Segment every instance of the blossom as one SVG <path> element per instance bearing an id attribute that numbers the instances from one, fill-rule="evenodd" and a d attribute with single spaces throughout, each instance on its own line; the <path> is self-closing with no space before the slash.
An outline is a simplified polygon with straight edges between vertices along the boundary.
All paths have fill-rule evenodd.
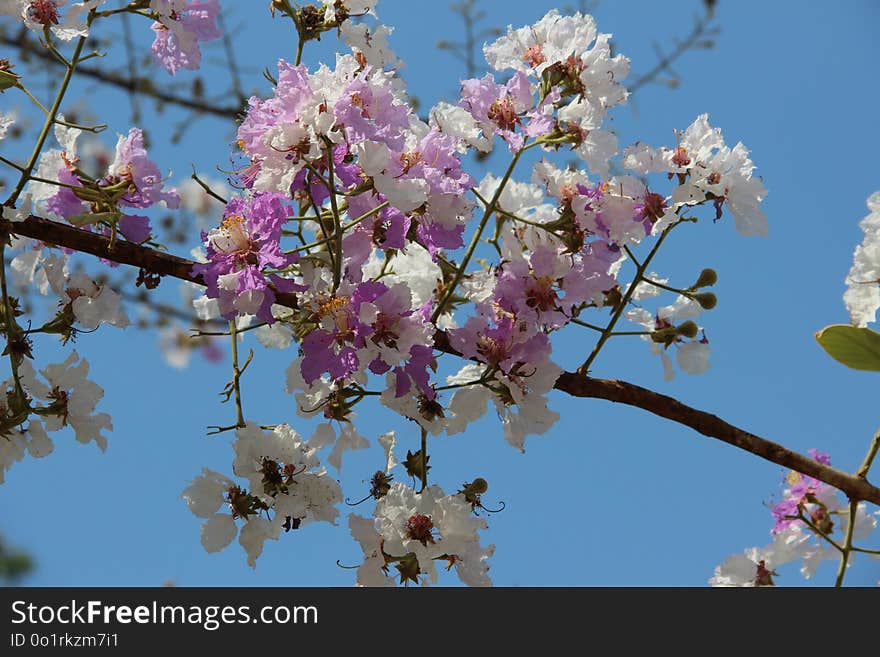
<path id="1" fill-rule="evenodd" d="M 401 584 L 437 582 L 438 576 L 435 561 L 445 561 L 449 570 L 454 566 L 460 578 L 469 585 L 490 586 L 487 559 L 494 553 L 494 546 L 481 547 L 478 532 L 488 527 L 486 521 L 473 515 L 471 506 L 461 494 L 447 495 L 437 486 L 430 486 L 417 494 L 414 489 L 394 481 L 387 493 L 377 502 L 371 527 L 367 520 L 359 516 L 351 516 L 349 522 L 352 533 L 364 550 L 365 562 L 358 570 L 358 584 L 366 586 L 392 584 L 388 577 L 392 564 Z"/>
<path id="2" fill-rule="evenodd" d="M 534 107 L 534 98 L 531 84 L 524 73 L 518 71 L 505 85 L 498 84 L 490 73 L 481 78 L 462 81 L 460 106 L 469 112 L 486 137 L 496 134 L 504 139 L 513 153 L 519 150 L 524 146 L 524 135 L 520 132 L 516 132 L 516 127 L 522 125 L 524 114 Z"/>
<path id="3" fill-rule="evenodd" d="M 298 288 L 295 283 L 274 273 L 264 273 L 264 269 L 283 269 L 296 261 L 295 255 L 285 255 L 280 248 L 281 229 L 287 218 L 287 209 L 280 194 L 257 194 L 248 197 L 231 199 L 226 206 L 221 224 L 204 235 L 209 262 L 193 266 L 194 274 L 202 276 L 207 286 L 206 295 L 219 301 L 220 314 L 229 320 L 239 315 L 251 314 L 268 323 L 276 321 L 270 310 L 276 299 L 276 292 L 291 292 Z"/>
<path id="4" fill-rule="evenodd" d="M 0 113 L 0 140 L 4 139 L 10 126 L 15 123 L 16 117 L 13 113 Z"/>
<path id="5" fill-rule="evenodd" d="M 198 42 L 219 38 L 221 34 L 215 22 L 220 10 L 218 0 L 151 0 L 151 8 L 156 14 L 158 20 L 151 27 L 156 34 L 151 50 L 155 63 L 174 75 L 181 69 L 198 70 L 201 63 L 201 53 Z"/>
<path id="6" fill-rule="evenodd" d="M 591 16 L 578 13 L 567 16 L 561 16 L 558 10 L 553 9 L 533 25 L 514 30 L 512 26 L 508 26 L 507 34 L 499 38 L 494 42 L 483 47 L 483 51 L 490 66 L 497 71 L 511 69 L 540 76 L 546 69 L 564 62 L 570 57 L 578 56 L 588 49 L 596 37 L 596 24 Z"/>
<path id="7" fill-rule="evenodd" d="M 859 224 L 864 234 L 863 241 L 856 248 L 853 255 L 853 264 L 846 279 L 847 289 L 844 295 L 844 302 L 854 325 L 861 327 L 875 321 L 877 311 L 880 306 L 880 192 L 876 192 L 869 197 L 867 204 L 870 212 Z"/>
<path id="8" fill-rule="evenodd" d="M 5 0 L 0 6 L 0 15 L 6 15 L 18 18 L 30 29 L 37 32 L 42 32 L 47 26 L 57 38 L 68 41 L 74 38 L 87 36 L 89 32 L 89 26 L 86 20 L 87 14 L 97 7 L 104 4 L 107 0 L 89 0 L 72 4 L 61 17 L 58 12 L 69 0 Z"/>
<path id="9" fill-rule="evenodd" d="M 732 555 L 716 568 L 713 576 L 708 583 L 714 587 L 756 587 L 776 585 L 774 578 L 779 576 L 774 569 L 798 558 L 798 549 L 804 538 L 796 533 L 777 534 L 772 543 L 762 548 L 749 548 L 740 554 Z"/>
<path id="10" fill-rule="evenodd" d="M 641 144 L 625 149 L 623 165 L 636 173 L 665 172 L 672 175 L 679 174 L 686 180 L 673 190 L 672 199 L 675 207 L 700 204 L 711 201 L 716 210 L 716 219 L 721 217 L 722 207 L 727 207 L 734 217 L 737 230 L 744 235 L 767 235 L 767 218 L 760 206 L 767 193 L 760 180 L 752 175 L 755 167 L 750 158 L 748 149 L 740 142 L 731 149 L 724 142 L 720 129 L 710 126 L 707 113 L 698 117 L 686 130 L 678 135 L 678 146 L 674 149 L 663 148 L 658 151 Z"/>
<path id="11" fill-rule="evenodd" d="M 59 295 L 62 308 L 69 308 L 84 329 L 91 330 L 104 323 L 125 329 L 129 324 L 129 319 L 124 311 L 120 309 L 121 301 L 121 296 L 106 285 L 99 285 L 84 272 L 78 271 L 67 280 L 54 276 L 49 279 L 55 293 Z"/>
<path id="12" fill-rule="evenodd" d="M 39 380 L 33 367 L 27 359 L 21 363 L 21 379 L 23 384 L 33 397 L 46 401 L 54 413 L 42 415 L 44 425 L 47 431 L 56 431 L 65 426 L 71 426 L 74 430 L 76 439 L 84 444 L 95 442 L 103 452 L 107 448 L 107 439 L 102 432 L 113 428 L 110 416 L 105 413 L 95 413 L 95 408 L 104 394 L 103 388 L 87 378 L 89 371 L 89 363 L 74 351 L 61 364 L 52 364 L 40 371 L 46 383 Z"/>
<path id="13" fill-rule="evenodd" d="M 243 489 L 232 479 L 206 468 L 181 494 L 193 514 L 205 520 L 201 527 L 202 544 L 208 552 L 217 552 L 228 546 L 238 534 L 240 545 L 246 550 L 248 563 L 252 568 L 261 554 L 266 540 L 279 540 L 282 530 L 286 533 L 314 521 L 325 521 L 334 524 L 338 513 L 336 506 L 343 499 L 337 482 L 326 476 L 315 454 L 315 449 L 307 446 L 289 425 L 280 425 L 270 432 L 261 430 L 254 422 L 236 430 L 234 473 L 247 480 L 251 489 Z M 243 522 L 240 533 L 237 519 Z M 262 516 L 272 510 L 271 518 Z"/>
<path id="14" fill-rule="evenodd" d="M 165 189 L 161 169 L 147 156 L 142 129 L 132 128 L 126 136 L 119 135 L 114 158 L 109 164 L 105 175 L 95 180 L 90 179 L 81 172 L 75 144 L 80 133 L 78 129 L 60 130 L 56 127 L 56 135 L 64 150 L 51 152 L 57 155 L 51 175 L 67 186 L 55 188 L 46 200 L 46 208 L 52 214 L 63 218 L 77 225 L 91 226 L 92 221 L 105 216 L 115 217 L 116 226 L 128 240 L 140 243 L 148 240 L 152 233 L 149 218 L 143 215 L 122 213 L 122 208 L 146 209 L 160 202 L 173 209 L 179 207 L 180 197 L 175 189 Z M 82 199 L 96 199 L 95 192 L 100 200 L 88 203 Z M 106 232 L 107 228 L 103 226 L 99 229 Z"/>

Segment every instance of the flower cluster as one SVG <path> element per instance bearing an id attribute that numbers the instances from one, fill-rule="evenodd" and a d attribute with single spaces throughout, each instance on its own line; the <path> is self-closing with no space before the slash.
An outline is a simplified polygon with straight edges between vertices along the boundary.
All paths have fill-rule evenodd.
<path id="1" fill-rule="evenodd" d="M 610 310 L 614 319 L 632 322 L 672 376 L 672 349 L 682 370 L 696 375 L 708 369 L 708 338 L 694 319 L 715 305 L 715 272 L 706 269 L 692 286 L 678 289 L 634 259 L 633 250 L 648 240 L 657 246 L 675 226 L 697 220 L 697 206 L 710 205 L 715 219 L 728 207 L 743 234 L 765 234 L 767 221 L 759 207 L 765 193 L 742 143 L 730 150 L 704 114 L 678 136 L 675 148 L 652 149 L 640 143 L 618 152 L 617 137 L 605 125 L 610 109 L 625 102 L 629 60 L 611 52 L 608 35 L 598 33 L 590 16 L 549 13 L 533 27 L 513 30 L 484 49 L 490 65 L 498 72 L 514 71 L 503 83 L 492 74 L 463 82 L 457 104 L 438 103 L 425 123 L 413 113 L 382 28 L 361 28 L 348 17 L 373 7 L 335 2 L 322 15 L 298 14 L 301 37 L 307 22 L 317 33 L 340 23 L 354 52 L 314 71 L 281 60 L 273 95 L 251 99 L 236 136 L 242 159 L 237 175 L 244 196 L 229 202 L 221 226 L 205 233 L 206 261 L 195 268 L 209 286 L 197 309 L 217 301 L 220 315 L 246 324 L 254 314 L 263 322 L 259 341 L 282 349 L 295 342 L 300 352 L 288 369 L 287 390 L 297 398 L 300 416 L 321 419 L 308 444 L 317 450 L 332 446 L 328 462 L 339 469 L 344 451 L 367 448 L 369 441 L 357 431 L 355 406 L 370 395 L 432 435 L 460 433 L 494 406 L 507 442 L 521 451 L 528 435 L 545 433 L 559 417 L 546 398 L 562 370 L 553 360 L 551 334 L 574 323 L 607 332 L 584 319 L 593 308 Z M 433 561 L 444 555 L 479 555 L 469 569 L 487 558 L 470 531 L 467 546 L 437 547 L 454 543 L 435 518 L 453 517 L 454 498 L 431 486 L 419 493 L 397 483 L 378 501 L 373 522 L 353 516 L 350 527 L 368 554 L 361 581 L 386 582 L 393 563 L 404 583 L 433 578 Z M 470 151 L 490 152 L 497 135 L 506 143 L 513 159 L 502 178 L 488 173 L 478 185 L 464 170 L 461 158 Z M 473 360 L 439 382 L 434 377 L 443 351 Z M 586 170 L 556 168 L 548 156 L 566 146 L 586 164 Z M 546 155 L 531 165 L 531 181 L 517 181 L 514 168 L 533 147 Z M 495 265 L 469 266 L 487 237 L 498 257 Z M 642 304 L 668 290 L 678 292 L 675 302 L 649 311 Z M 633 280 L 623 279 L 629 267 L 638 268 Z"/>
<path id="2" fill-rule="evenodd" d="M 397 70 L 401 64 L 388 45 L 391 29 L 360 19 L 376 8 L 371 0 L 330 0 L 304 7 L 282 0 L 270 3 L 272 12 L 292 19 L 299 42 L 295 63 L 279 60 L 270 96 L 250 98 L 237 129 L 231 183 L 236 190 L 223 209 L 215 224 L 202 186 L 168 190 L 159 167 L 148 157 L 140 128 L 119 137 L 115 154 L 98 165 L 76 150 L 80 130 L 58 117 L 55 136 L 61 147 L 44 153 L 28 186 L 2 214 L 11 221 L 25 221 L 34 206 L 53 219 L 141 244 L 155 239 L 146 210 L 183 205 L 205 222 L 197 260 L 181 278 L 204 284 L 205 294 L 191 300 L 201 327 L 221 317 L 229 322 L 234 376 L 223 393 L 237 406 L 235 431 L 233 479 L 206 468 L 182 494 L 202 525 L 202 544 L 213 553 L 239 539 L 253 567 L 265 544 L 312 521 L 336 522 L 342 492 L 317 457 L 340 471 L 344 453 L 369 447 L 356 422 L 358 404 L 374 399 L 418 427 L 422 448 L 401 463 L 420 490 L 393 480 L 395 435 L 382 435 L 386 467 L 371 478 L 372 517 L 351 515 L 348 526 L 365 553 L 357 578 L 361 585 L 436 583 L 439 563 L 471 585 L 489 585 L 488 562 L 495 547 L 480 545 L 482 478 L 448 495 L 428 475 L 427 436 L 460 434 L 493 407 L 506 442 L 522 452 L 528 436 L 546 433 L 560 417 L 548 400 L 570 354 L 553 354 L 554 334 L 563 329 L 590 331 L 596 342 L 565 367 L 587 375 L 608 338 L 638 334 L 660 358 L 668 379 L 678 368 L 696 375 L 709 368 L 709 339 L 697 319 L 716 305 L 714 270 L 704 269 L 691 286 L 677 286 L 648 268 L 658 249 L 676 227 L 700 220 L 700 210 L 716 221 L 728 210 L 743 235 L 766 235 L 768 222 L 760 207 L 766 192 L 742 143 L 730 148 L 705 114 L 676 136 L 676 145 L 657 149 L 638 143 L 619 150 L 610 112 L 626 102 L 629 62 L 586 14 L 549 12 L 534 25 L 509 30 L 483 50 L 492 73 L 462 81 L 456 102 L 440 102 L 420 118 Z M 29 364 L 28 333 L 7 319 L 8 336 L 21 377 L 13 382 L 3 422 L 12 438 L 0 450 L 4 465 L 28 449 L 40 455 L 59 416 L 76 428 L 77 438 L 99 440 L 110 420 L 93 413 L 98 393 L 71 374 L 43 371 L 51 386 L 39 383 Z M 67 256 L 28 242 L 15 242 L 14 279 L 59 296 L 59 311 L 38 331 L 72 338 L 78 329 L 128 325 L 118 294 L 81 271 L 68 272 Z M 244 422 L 239 381 L 249 363 L 238 362 L 238 344 L 249 329 L 263 346 L 288 351 L 287 389 L 313 427 L 307 442 L 286 423 L 267 427 Z M 123 9 L 152 19 L 154 61 L 171 73 L 200 67 L 200 43 L 217 37 L 218 0 L 141 0 Z M 832 493 L 806 479 L 791 486 L 777 508 L 776 538 L 790 550 L 807 517 L 818 524 L 821 509 L 832 514 Z M 75 4 L 59 19 L 57 1 L 6 2 L 27 23 L 84 35 L 92 21 L 117 11 L 96 11 L 100 0 Z M 335 30 L 352 50 L 313 70 L 300 62 L 304 44 Z M 484 157 L 500 141 L 505 173 L 474 178 L 466 170 L 469 155 Z M 185 363 L 192 346 L 178 325 L 163 332 L 163 351 L 175 367 Z M 751 579 L 770 580 L 781 549 L 764 556 Z M 581 163 L 562 169 L 551 161 L 561 150 Z M 203 334 L 206 357 L 216 358 L 213 339 L 226 332 Z M 669 291 L 676 297 L 651 309 L 645 305 Z M 29 398 L 49 401 L 48 409 L 28 407 Z M 617 331 L 617 322 L 629 322 L 635 330 Z M 2 115 L 0 137 L 12 119 Z M 446 356 L 466 359 L 448 367 Z M 4 317 L 15 310 L 5 297 Z"/>
<path id="3" fill-rule="evenodd" d="M 84 444 L 95 442 L 102 451 L 106 450 L 108 440 L 102 432 L 112 430 L 111 417 L 105 413 L 95 413 L 96 406 L 105 393 L 102 388 L 87 378 L 90 364 L 73 351 L 63 363 L 49 365 L 41 371 L 42 381 L 28 359 L 22 360 L 19 367 L 20 381 L 7 380 L 1 385 L 6 394 L 0 405 L 0 484 L 4 481 L 5 472 L 14 463 L 22 459 L 26 451 L 36 458 L 45 457 L 54 450 L 54 445 L 47 432 L 56 432 L 68 426 L 73 429 L 77 440 Z M 28 421 L 29 410 L 37 415 Z"/>
<path id="4" fill-rule="evenodd" d="M 42 157 L 39 170 L 65 184 L 45 200 L 45 210 L 50 216 L 60 218 L 78 226 L 98 226 L 106 232 L 118 230 L 127 240 L 141 243 L 150 239 L 152 232 L 149 217 L 142 214 L 129 213 L 128 209 L 145 210 L 161 202 L 169 208 L 177 208 L 181 199 L 175 190 L 166 190 L 160 168 L 147 156 L 142 129 L 132 128 L 126 136 L 119 135 L 114 157 L 104 174 L 91 175 L 80 168 L 80 159 L 76 151 L 76 143 L 81 131 L 75 128 L 68 129 L 58 125 L 56 129 L 56 136 L 63 149 L 48 150 Z"/>
<path id="5" fill-rule="evenodd" d="M 352 513 L 349 517 L 349 526 L 353 537 L 357 540 L 364 552 L 364 562 L 357 570 L 357 583 L 362 586 L 393 586 L 396 578 L 402 584 L 419 584 L 436 583 L 438 578 L 436 563 L 443 563 L 448 571 L 454 567 L 460 579 L 469 586 L 491 586 L 487 560 L 494 553 L 495 545 L 481 546 L 478 532 L 487 528 L 486 520 L 473 516 L 473 508 L 462 493 L 446 496 L 438 486 L 431 486 L 419 492 L 395 481 L 378 502 L 372 520 Z"/>
<path id="6" fill-rule="evenodd" d="M 791 562 L 801 561 L 800 574 L 808 579 L 814 575 L 821 562 L 827 560 L 838 561 L 841 557 L 843 538 L 849 536 L 847 545 L 868 538 L 877 527 L 880 513 L 870 514 L 865 503 L 860 502 L 854 507 L 840 499 L 836 489 L 811 477 L 792 470 L 786 477 L 787 487 L 783 490 L 782 499 L 771 506 L 774 523 L 772 530 L 773 541 L 764 548 L 751 548 L 740 554 L 731 556 L 718 566 L 709 582 L 713 586 L 775 586 L 774 577 L 780 576 L 775 569 Z M 812 448 L 809 453 L 819 464 L 830 465 L 830 455 Z M 847 567 L 852 564 L 855 556 L 847 551 Z"/>
<path id="7" fill-rule="evenodd" d="M 315 454 L 316 450 L 303 442 L 297 432 L 287 425 L 280 425 L 266 432 L 252 422 L 236 431 L 234 470 L 235 475 L 247 481 L 247 488 L 243 488 L 227 477 L 206 468 L 181 495 L 193 513 L 204 520 L 201 531 L 202 543 L 208 552 L 217 552 L 228 546 L 238 533 L 240 543 L 248 555 L 248 563 L 254 568 L 267 539 L 278 540 L 282 532 L 291 532 L 310 522 L 321 521 L 335 524 L 339 512 L 335 507 L 342 499 L 341 489 L 336 481 L 328 477 Z M 240 533 L 236 520 L 243 523 Z"/>
<path id="8" fill-rule="evenodd" d="M 282 227 L 287 217 L 288 211 L 280 194 L 265 193 L 245 199 L 231 199 L 226 206 L 221 225 L 205 234 L 208 262 L 195 267 L 193 271 L 205 280 L 209 297 L 218 299 L 221 314 L 228 319 L 241 315 L 254 315 L 271 324 L 274 320 L 270 310 L 276 298 L 276 292 L 290 292 L 297 288 L 295 283 L 274 273 L 264 273 L 266 269 L 283 269 L 296 261 L 295 255 L 287 255 L 281 252 L 279 245 Z"/>

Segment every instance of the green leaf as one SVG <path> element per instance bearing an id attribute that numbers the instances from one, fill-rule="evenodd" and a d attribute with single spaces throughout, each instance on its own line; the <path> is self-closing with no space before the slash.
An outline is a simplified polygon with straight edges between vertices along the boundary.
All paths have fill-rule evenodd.
<path id="1" fill-rule="evenodd" d="M 112 223 L 116 221 L 122 216 L 120 212 L 112 212 L 86 213 L 73 215 L 67 218 L 67 221 L 73 225 L 80 227 L 85 225 L 98 223 L 102 221 L 106 221 Z"/>
<path id="2" fill-rule="evenodd" d="M 880 333 L 867 328 L 860 328 L 849 325 L 831 325 L 816 333 L 816 338 L 820 345 L 832 358 L 853 369 L 872 371 L 880 371 Z"/>
<path id="3" fill-rule="evenodd" d="M 7 89 L 17 86 L 19 82 L 20 77 L 9 70 L 0 70 L 0 94 Z"/>

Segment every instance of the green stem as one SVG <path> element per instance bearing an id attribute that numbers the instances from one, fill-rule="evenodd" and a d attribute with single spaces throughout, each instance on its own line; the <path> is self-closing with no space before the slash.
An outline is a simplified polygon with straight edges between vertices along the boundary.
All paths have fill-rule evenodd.
<path id="1" fill-rule="evenodd" d="M 285 252 L 285 254 L 290 254 L 308 250 L 333 241 L 339 242 L 346 231 L 357 225 L 369 217 L 385 208 L 390 203 L 386 201 L 346 224 L 339 227 L 338 232 L 336 229 L 333 235 L 315 241 Z"/>
<path id="2" fill-rule="evenodd" d="M 72 77 L 81 53 L 88 37 L 84 36 L 79 38 L 70 63 L 66 66 L 66 70 L 60 86 L 53 103 L 47 115 L 35 146 L 18 182 L 11 195 L 6 201 L 5 205 L 14 205 L 27 183 L 41 153 L 50 130 L 55 122 L 57 114 Z"/>
<path id="3" fill-rule="evenodd" d="M 585 327 L 596 331 L 602 333 L 605 331 L 605 328 L 592 324 L 586 322 L 577 318 L 572 318 L 571 322 L 577 325 Z"/>
<path id="4" fill-rule="evenodd" d="M 537 141 L 525 146 L 516 153 L 512 159 L 492 198 L 486 206 L 484 214 L 461 262 L 457 268 L 453 280 L 445 291 L 432 316 L 431 320 L 434 324 L 443 312 L 447 304 L 464 276 L 467 267 L 478 245 L 489 219 L 495 210 L 501 195 L 513 172 L 522 154 L 530 148 L 541 143 Z"/>
<path id="5" fill-rule="evenodd" d="M 4 319 L 3 328 L 7 338 L 7 341 L 11 339 L 11 336 L 20 334 L 21 330 L 14 317 L 7 289 L 6 271 L 5 250 L 6 246 L 5 242 L 0 242 L 0 292 L 2 292 L 2 299 L 4 314 Z M 10 353 L 9 358 L 14 380 L 15 390 L 15 394 L 20 398 L 24 399 L 24 392 L 21 384 L 18 366 L 15 359 L 15 354 Z"/>
<path id="6" fill-rule="evenodd" d="M 239 367 L 238 352 L 238 345 L 237 336 L 239 332 L 237 326 L 236 320 L 234 318 L 230 323 L 231 348 L 233 371 L 233 383 L 237 417 L 236 427 L 241 427 L 245 426 L 241 397 L 240 384 L 241 371 Z"/>
<path id="7" fill-rule="evenodd" d="M 343 231 L 341 227 L 339 212 L 336 199 L 336 195 L 333 156 L 333 145 L 328 139 L 324 139 L 327 150 L 328 174 L 328 179 L 329 185 L 328 189 L 334 227 L 335 239 L 335 249 L 336 257 L 334 265 L 333 280 L 333 288 L 334 294 L 340 285 L 342 273 L 343 249 L 342 243 L 343 237 Z"/>
<path id="8" fill-rule="evenodd" d="M 31 93 L 26 87 L 19 82 L 16 87 L 24 93 L 44 114 L 48 114 L 49 110 L 34 96 Z"/>
<path id="9" fill-rule="evenodd" d="M 428 486 L 427 471 L 427 432 L 423 427 L 421 430 L 421 486 L 420 493 L 424 491 Z"/>
<path id="10" fill-rule="evenodd" d="M 658 288 L 666 290 L 671 292 L 686 295 L 688 294 L 684 290 L 678 289 L 650 279 L 642 277 L 642 281 L 651 285 Z"/>
<path id="11" fill-rule="evenodd" d="M 638 267 L 632 283 L 624 295 L 617 309 L 587 359 L 578 369 L 578 374 L 586 376 L 590 367 L 606 342 L 610 338 L 614 328 L 627 306 L 638 285 L 644 278 L 644 273 L 653 258 L 672 229 L 680 223 L 682 219 L 669 225 L 662 233 L 644 261 Z"/>
<path id="12" fill-rule="evenodd" d="M 852 550 L 852 545 L 854 528 L 858 505 L 858 501 L 852 500 L 849 504 L 849 514 L 845 540 L 841 554 L 837 575 L 835 583 L 835 587 L 842 587 L 844 580 L 850 554 Z"/>
<path id="13" fill-rule="evenodd" d="M 856 476 L 863 479 L 867 479 L 867 475 L 880 448 L 880 431 L 878 431 L 873 438 L 867 454 L 862 464 L 856 473 Z"/>

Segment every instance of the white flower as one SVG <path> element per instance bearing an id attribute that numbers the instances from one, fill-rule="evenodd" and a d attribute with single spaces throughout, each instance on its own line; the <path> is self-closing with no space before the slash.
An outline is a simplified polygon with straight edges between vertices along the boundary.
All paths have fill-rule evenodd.
<path id="1" fill-rule="evenodd" d="M 368 13 L 375 16 L 375 8 L 379 0 L 321 0 L 325 7 L 325 20 L 329 22 L 335 22 L 337 5 L 341 5 L 349 16 L 362 16 Z M 351 21 L 345 21 L 344 25 Z"/>
<path id="2" fill-rule="evenodd" d="M 472 146 L 485 153 L 492 150 L 492 137 L 484 135 L 473 116 L 464 108 L 441 101 L 433 107 L 430 113 L 430 124 L 442 132 L 458 137 L 463 142 L 459 149 L 461 153 L 466 150 L 465 144 Z"/>
<path id="3" fill-rule="evenodd" d="M 84 359 L 80 359 L 74 350 L 63 363 L 50 365 L 40 371 L 48 385 L 39 380 L 33 367 L 28 360 L 24 360 L 20 368 L 22 383 L 32 396 L 55 405 L 58 410 L 57 414 L 45 416 L 43 420 L 47 431 L 56 431 L 67 425 L 73 427 L 77 441 L 86 444 L 94 440 L 102 451 L 106 450 L 107 440 L 101 431 L 113 429 L 110 416 L 105 413 L 94 413 L 97 404 L 104 395 L 103 389 L 92 381 L 86 378 L 89 372 L 89 363 Z"/>
<path id="4" fill-rule="evenodd" d="M 362 53 L 368 65 L 380 68 L 387 66 L 398 67 L 401 62 L 390 48 L 387 39 L 394 29 L 383 25 L 372 27 L 364 23 L 357 23 L 347 20 L 341 26 L 342 37 L 346 44 L 354 50 Z"/>
<path id="5" fill-rule="evenodd" d="M 227 491 L 236 486 L 232 480 L 221 474 L 204 467 L 200 476 L 195 478 L 187 488 L 181 494 L 181 498 L 185 500 L 191 512 L 199 518 L 211 518 L 225 502 Z"/>
<path id="6" fill-rule="evenodd" d="M 583 99 L 576 99 L 566 106 L 560 109 L 558 113 L 559 120 L 565 122 L 573 124 L 582 136 L 580 143 L 576 146 L 575 151 L 581 159 L 585 161 L 590 171 L 604 180 L 609 177 L 609 161 L 617 152 L 617 136 L 611 132 L 600 130 L 604 115 L 604 110 Z"/>
<path id="7" fill-rule="evenodd" d="M 9 127 L 15 122 L 15 115 L 12 113 L 4 113 L 0 112 L 0 141 L 5 137 Z"/>
<path id="8" fill-rule="evenodd" d="M 18 204 L 18 208 L 6 206 L 2 206 L 2 217 L 7 220 L 14 223 L 24 221 L 31 215 L 33 208 L 33 199 L 31 194 L 26 192 L 19 197 Z"/>
<path id="9" fill-rule="evenodd" d="M 553 9 L 535 24 L 514 30 L 510 25 L 507 34 L 501 37 L 491 44 L 485 45 L 483 51 L 489 65 L 497 71 L 511 69 L 540 76 L 548 67 L 566 60 L 571 56 L 579 56 L 587 50 L 596 37 L 596 24 L 591 16 L 578 13 L 570 16 L 561 16 L 558 10 Z"/>
<path id="10" fill-rule="evenodd" d="M 47 295 L 50 289 L 62 289 L 68 275 L 68 257 L 64 254 L 51 252 L 32 240 L 25 238 L 18 238 L 13 243 L 13 249 L 23 245 L 24 249 L 13 258 L 10 264 L 10 269 L 16 285 L 26 287 L 34 283 L 41 295 Z"/>
<path id="11" fill-rule="evenodd" d="M 526 379 L 512 378 L 498 372 L 494 378 L 509 392 L 510 398 L 504 402 L 484 385 L 465 385 L 479 380 L 485 371 L 485 365 L 467 364 L 457 374 L 447 377 L 448 385 L 463 385 L 455 391 L 447 407 L 446 430 L 449 435 L 463 432 L 468 424 L 480 418 L 487 411 L 487 403 L 490 399 L 495 406 L 502 425 L 504 438 L 512 446 L 523 452 L 526 436 L 544 434 L 560 417 L 558 413 L 548 408 L 545 394 L 551 389 L 562 370 L 548 359 L 542 363 L 534 363 L 534 373 Z"/>
<path id="12" fill-rule="evenodd" d="M 23 459 L 28 446 L 27 433 L 19 430 L 13 430 L 4 436 L 0 436 L 0 484 L 5 482 L 5 472 L 10 469 L 13 464 Z"/>
<path id="13" fill-rule="evenodd" d="M 364 561 L 357 569 L 357 585 L 373 587 L 395 587 L 395 580 L 383 571 L 386 565 L 382 549 L 382 538 L 375 529 L 373 519 L 364 517 L 354 514 L 349 514 L 349 526 L 352 537 L 359 543 L 364 553 Z"/>
<path id="14" fill-rule="evenodd" d="M 741 587 L 776 586 L 773 578 L 777 575 L 774 569 L 786 563 L 797 560 L 801 555 L 801 550 L 808 537 L 796 530 L 792 531 L 787 530 L 776 535 L 772 543 L 762 548 L 749 548 L 741 554 L 732 555 L 716 568 L 713 577 L 709 579 L 709 584 L 714 587 Z"/>
<path id="15" fill-rule="evenodd" d="M 844 295 L 844 302 L 854 325 L 862 327 L 875 321 L 877 311 L 880 306 L 880 190 L 870 196 L 867 203 L 870 212 L 859 224 L 864 233 L 863 241 L 854 251 L 853 264 L 846 279 L 847 289 Z"/>
<path id="16" fill-rule="evenodd" d="M 185 329 L 177 325 L 173 325 L 162 329 L 159 334 L 159 350 L 166 362 L 172 367 L 178 370 L 183 370 L 188 366 L 192 350 L 192 343 L 191 334 Z"/>
<path id="17" fill-rule="evenodd" d="M 85 273 L 80 271 L 73 274 L 65 284 L 60 284 L 60 279 L 56 277 L 48 279 L 54 290 L 60 297 L 62 305 L 70 305 L 72 312 L 84 329 L 91 330 L 104 323 L 121 328 L 127 327 L 130 322 L 125 312 L 120 309 L 121 296 L 105 285 L 98 285 Z"/>
<path id="18" fill-rule="evenodd" d="M 353 536 L 360 542 L 365 554 L 364 572 L 358 571 L 358 582 L 363 585 L 386 584 L 384 574 L 380 574 L 386 564 L 385 555 L 397 559 L 412 554 L 417 561 L 417 570 L 403 568 L 400 572 L 419 579 L 424 583 L 436 583 L 438 575 L 435 563 L 439 560 L 447 560 L 466 584 L 480 586 L 492 585 L 487 575 L 488 565 L 485 560 L 494 552 L 494 546 L 480 547 L 478 532 L 487 528 L 486 520 L 473 515 L 471 506 L 461 494 L 446 496 L 438 486 L 431 486 L 418 493 L 406 485 L 396 482 L 391 484 L 387 494 L 378 501 L 374 513 L 374 535 L 361 517 L 349 517 Z"/>
<path id="19" fill-rule="evenodd" d="M 44 27 L 49 26 L 52 32 L 60 39 L 65 41 L 88 35 L 89 30 L 86 18 L 89 12 L 96 7 L 102 5 L 107 0 L 90 0 L 71 5 L 63 16 L 59 16 L 59 9 L 65 5 L 68 0 L 5 0 L 0 6 L 0 15 L 17 16 L 29 29 L 42 34 Z"/>
<path id="20" fill-rule="evenodd" d="M 369 441 L 356 430 L 353 421 L 353 416 L 349 416 L 352 420 L 351 422 L 345 422 L 341 423 L 338 437 L 335 442 L 334 446 L 327 460 L 332 465 L 338 470 L 341 470 L 342 464 L 342 456 L 345 451 L 351 451 L 365 449 L 369 447 Z"/>
<path id="21" fill-rule="evenodd" d="M 396 442 L 396 436 L 394 430 L 381 435 L 378 439 L 378 441 L 383 448 L 386 461 L 385 472 L 391 472 L 389 471 L 399 463 L 394 453 L 394 449 Z"/>
<path id="22" fill-rule="evenodd" d="M 284 323 L 279 321 L 261 326 L 255 330 L 256 337 L 262 346 L 280 350 L 287 349 L 293 341 L 293 334 L 289 326 Z M 280 319 L 290 317 L 292 312 L 290 308 L 276 304 L 272 304 L 271 313 L 276 319 Z"/>
<path id="23" fill-rule="evenodd" d="M 239 531 L 235 519 L 244 518 L 238 540 L 247 553 L 249 566 L 254 567 L 267 539 L 278 540 L 283 529 L 286 533 L 314 520 L 335 524 L 339 513 L 336 507 L 342 500 L 342 492 L 338 482 L 327 476 L 317 457 L 315 448 L 303 442 L 300 436 L 288 425 L 280 425 L 267 432 L 252 422 L 236 430 L 234 473 L 248 481 L 249 490 L 243 490 L 227 477 L 207 469 L 181 494 L 194 514 L 206 520 L 201 529 L 202 542 L 207 552 L 216 552 L 229 545 Z M 225 504 L 232 513 L 217 513 Z M 262 517 L 264 510 L 271 519 Z"/>
<path id="24" fill-rule="evenodd" d="M 681 370 L 689 374 L 701 374 L 708 370 L 710 366 L 709 363 L 710 349 L 707 343 L 695 341 L 678 345 L 676 351 L 676 359 Z"/>
<path id="25" fill-rule="evenodd" d="M 626 168 L 643 175 L 656 172 L 687 175 L 688 179 L 674 189 L 672 194 L 673 208 L 704 203 L 711 199 L 719 209 L 726 204 L 734 218 L 737 230 L 745 236 L 757 235 L 766 236 L 768 232 L 767 218 L 761 209 L 761 204 L 767 193 L 760 180 L 752 175 L 755 167 L 750 158 L 748 149 L 741 143 L 737 143 L 732 149 L 726 146 L 719 128 L 713 128 L 709 123 L 708 114 L 702 114 L 683 132 L 678 134 L 678 146 L 674 149 L 665 148 L 655 150 L 643 144 L 636 144 L 625 149 L 623 163 Z"/>

